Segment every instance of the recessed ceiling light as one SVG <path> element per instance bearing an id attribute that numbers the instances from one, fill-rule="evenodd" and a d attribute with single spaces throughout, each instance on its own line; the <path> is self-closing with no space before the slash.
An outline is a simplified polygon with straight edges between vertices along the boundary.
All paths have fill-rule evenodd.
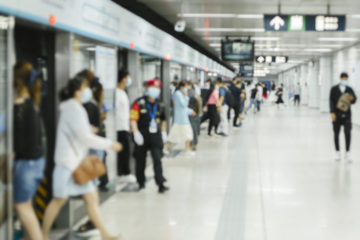
<path id="1" fill-rule="evenodd" d="M 89 47 L 87 48 L 86 49 L 86 50 L 91 51 L 95 51 L 97 49 L 94 47 Z"/>
<path id="2" fill-rule="evenodd" d="M 262 14 L 240 14 L 222 13 L 181 13 L 183 14 L 178 14 L 178 17 L 187 18 L 231 18 L 250 19 L 263 19 L 264 15 Z"/>
<path id="3" fill-rule="evenodd" d="M 214 47 L 221 47 L 221 43 L 213 43 L 209 44 L 209 46 Z"/>
<path id="4" fill-rule="evenodd" d="M 195 31 L 202 32 L 265 32 L 265 29 L 261 28 L 196 28 Z"/>
<path id="5" fill-rule="evenodd" d="M 314 48 L 310 48 L 308 49 L 304 49 L 305 52 L 331 52 L 332 50 L 333 49 L 327 48 L 316 48 L 312 49 Z"/>
<path id="6" fill-rule="evenodd" d="M 320 38 L 317 40 L 322 41 L 330 41 L 334 42 L 335 40 L 335 42 L 339 41 L 348 42 L 353 42 L 359 40 L 356 38 L 334 38 L 328 37 L 330 38 Z"/>

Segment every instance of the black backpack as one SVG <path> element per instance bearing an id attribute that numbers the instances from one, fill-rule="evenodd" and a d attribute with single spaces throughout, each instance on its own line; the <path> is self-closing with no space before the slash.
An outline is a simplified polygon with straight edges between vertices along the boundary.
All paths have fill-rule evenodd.
<path id="1" fill-rule="evenodd" d="M 231 92 L 227 89 L 226 88 L 226 93 L 225 97 L 227 105 L 232 108 L 235 106 L 235 101 L 233 96 Z"/>

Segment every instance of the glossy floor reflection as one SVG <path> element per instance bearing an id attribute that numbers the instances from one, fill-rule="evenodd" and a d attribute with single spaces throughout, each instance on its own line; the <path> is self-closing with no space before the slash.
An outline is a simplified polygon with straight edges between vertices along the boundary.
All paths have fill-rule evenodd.
<path id="1" fill-rule="evenodd" d="M 120 232 L 128 240 L 262 240 L 340 240 L 354 240 L 360 237 L 360 158 L 360 151 L 357 147 L 360 133 L 359 128 L 353 127 L 353 152 L 354 164 L 350 165 L 343 162 L 337 163 L 333 160 L 332 130 L 328 114 L 322 114 L 317 110 L 290 107 L 280 110 L 273 106 L 265 106 L 262 112 L 255 115 L 251 113 L 247 115 L 242 128 L 232 130 L 231 136 L 227 138 L 214 137 L 210 138 L 203 136 L 196 157 L 190 158 L 179 155 L 175 158 L 164 159 L 164 169 L 171 191 L 164 195 L 159 195 L 153 181 L 148 184 L 146 190 L 138 193 L 118 193 L 102 205 L 101 210 L 108 227 L 116 232 Z M 149 166 L 147 174 L 152 177 L 152 170 Z"/>

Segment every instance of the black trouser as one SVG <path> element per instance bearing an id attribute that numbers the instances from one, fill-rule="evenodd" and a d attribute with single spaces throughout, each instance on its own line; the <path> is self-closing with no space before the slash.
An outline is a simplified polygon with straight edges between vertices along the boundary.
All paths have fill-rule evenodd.
<path id="1" fill-rule="evenodd" d="M 239 117 L 240 111 L 240 104 L 236 104 L 234 107 L 235 114 L 234 117 L 233 122 L 233 126 L 237 126 L 237 121 Z"/>
<path id="2" fill-rule="evenodd" d="M 100 186 L 104 187 L 108 184 L 109 180 L 108 175 L 106 172 L 104 175 L 99 178 L 100 184 Z M 105 151 L 103 162 L 104 160 L 105 167 L 106 165 L 106 161 L 107 153 Z"/>
<path id="3" fill-rule="evenodd" d="M 163 185 L 164 181 L 163 173 L 162 164 L 161 160 L 163 156 L 163 143 L 161 133 L 155 134 L 146 134 L 148 135 L 143 134 L 144 140 L 144 145 L 140 146 L 136 145 L 135 147 L 134 156 L 136 160 L 136 174 L 137 180 L 140 186 L 144 186 L 146 181 L 145 173 L 147 152 L 150 151 L 151 153 L 153 163 L 153 167 L 155 175 L 155 181 L 158 186 Z"/>
<path id="4" fill-rule="evenodd" d="M 340 151 L 339 138 L 340 131 L 342 124 L 344 127 L 345 138 L 346 144 L 346 151 L 350 151 L 351 139 L 351 132 L 352 126 L 351 119 L 350 117 L 344 118 L 339 117 L 341 116 L 337 116 L 337 118 L 335 122 L 333 122 L 334 138 L 336 151 Z"/>
<path id="5" fill-rule="evenodd" d="M 123 146 L 123 150 L 117 154 L 117 172 L 119 176 L 123 175 L 127 175 L 131 173 L 130 168 L 130 136 L 129 132 L 125 131 L 118 131 L 117 134 L 117 139 Z"/>
<path id="6" fill-rule="evenodd" d="M 215 127 L 215 132 L 217 132 L 217 128 L 219 123 L 218 118 L 219 118 L 217 110 L 217 106 L 215 105 L 207 105 L 208 111 L 202 116 L 201 123 L 202 123 L 209 119 L 210 121 L 208 129 L 208 134 L 211 135 L 212 128 Z"/>
<path id="7" fill-rule="evenodd" d="M 300 95 L 296 94 L 294 97 L 294 102 L 295 106 L 297 103 L 299 106 L 300 102 Z"/>

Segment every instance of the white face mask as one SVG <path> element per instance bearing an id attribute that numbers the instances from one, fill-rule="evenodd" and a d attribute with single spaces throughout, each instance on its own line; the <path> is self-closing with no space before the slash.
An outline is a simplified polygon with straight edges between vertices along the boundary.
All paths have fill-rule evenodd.
<path id="1" fill-rule="evenodd" d="M 92 93 L 91 89 L 87 87 L 87 88 L 84 89 L 81 94 L 81 99 L 82 103 L 86 103 L 90 101 L 92 98 Z"/>
<path id="2" fill-rule="evenodd" d="M 130 87 L 132 84 L 132 79 L 129 75 L 127 82 L 127 87 Z"/>

